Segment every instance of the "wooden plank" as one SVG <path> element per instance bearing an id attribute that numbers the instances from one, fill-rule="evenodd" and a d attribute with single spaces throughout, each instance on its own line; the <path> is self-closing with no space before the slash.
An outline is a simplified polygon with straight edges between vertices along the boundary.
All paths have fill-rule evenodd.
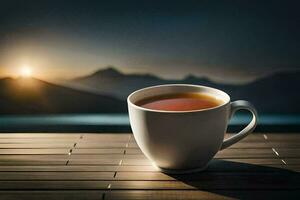
<path id="1" fill-rule="evenodd" d="M 124 138 L 113 138 L 99 137 L 96 137 L 92 138 L 81 138 L 81 142 L 89 143 L 90 142 L 112 142 L 119 143 L 117 142 L 124 143 L 128 143 L 128 139 Z"/>
<path id="2" fill-rule="evenodd" d="M 247 142 L 239 143 L 239 142 L 229 147 L 229 149 L 239 149 L 254 148 L 258 149 L 263 148 L 272 148 L 276 147 L 283 148 L 300 148 L 300 143 L 292 143 L 287 141 L 277 142 L 268 142 L 267 140 L 263 142 Z"/>
<path id="3" fill-rule="evenodd" d="M 18 190 L 25 190 L 32 189 L 36 190 L 49 189 L 63 190 L 70 189 L 81 189 L 79 190 L 86 189 L 108 189 L 108 185 L 112 190 L 121 189 L 142 189 L 146 190 L 161 189 L 159 190 L 165 189 L 169 190 L 171 189 L 184 190 L 188 189 L 191 190 L 195 190 L 200 189 L 195 186 L 196 182 L 186 183 L 179 181 L 83 181 L 78 181 L 74 180 L 70 181 L 64 181 L 59 180 L 55 181 L 0 181 L 0 190 L 7 190 L 11 189 Z M 201 187 L 204 188 L 204 186 Z M 196 183 L 199 184 L 201 183 Z"/>
<path id="4" fill-rule="evenodd" d="M 252 136 L 229 149 L 219 152 L 216 157 L 221 159 L 214 159 L 209 165 L 206 171 L 190 175 L 168 175 L 158 172 L 143 155 L 136 145 L 130 134 L 123 136 L 119 139 L 118 135 L 111 134 L 107 136 L 94 134 L 84 134 L 81 140 L 79 134 L 74 143 L 62 143 L 58 141 L 71 141 L 67 138 L 39 138 L 33 139 L 33 141 L 44 141 L 44 143 L 32 143 L 24 142 L 0 144 L 0 190 L 20 190 L 28 193 L 28 199 L 34 199 L 47 198 L 44 193 L 32 194 L 27 190 L 55 190 L 54 192 L 65 190 L 82 190 L 100 190 L 106 194 L 103 196 L 98 196 L 98 199 L 143 199 L 147 198 L 154 199 L 190 199 L 199 199 L 201 190 L 214 191 L 201 197 L 207 199 L 226 198 L 234 198 L 255 197 L 255 193 L 262 195 L 268 190 L 271 196 L 277 190 L 287 189 L 291 191 L 288 195 L 299 195 L 300 183 L 299 173 L 300 159 L 297 138 L 281 140 L 276 135 L 275 141 L 270 141 L 261 135 Z M 0 195 L 0 199 L 11 198 L 19 199 L 15 195 L 20 194 L 13 191 L 7 195 L 8 191 L 0 191 Z M 71 147 L 57 148 L 53 146 L 45 149 L 45 145 L 67 145 Z M 3 142 L 17 141 L 18 137 L 12 139 L 5 135 Z M 11 149 L 1 149 L 2 145 L 15 145 L 18 147 Z M 69 157 L 69 149 L 73 147 L 76 142 L 76 146 Z M 33 137 L 23 136 L 27 142 Z M 271 149 L 276 149 L 279 156 Z M 23 145 L 28 145 L 24 148 L 19 147 Z M 54 141 L 54 143 L 48 144 L 49 141 Z M 54 199 L 61 198 L 56 195 Z M 1 198 L 1 192 L 5 195 Z M 180 195 L 187 191 L 186 195 Z M 118 196 L 121 192 L 124 196 Z M 178 196 L 176 192 L 181 192 Z"/>
<path id="5" fill-rule="evenodd" d="M 281 133 L 283 134 L 276 133 L 272 134 L 268 133 L 270 134 L 264 134 L 267 136 L 267 140 L 271 142 L 275 142 L 275 141 L 279 142 L 286 141 L 293 143 L 300 143 L 300 134 L 295 134 Z"/>
<path id="6" fill-rule="evenodd" d="M 65 166 L 0 166 L 0 171 L 58 171 L 152 171 L 154 172 L 158 170 L 152 166 L 138 166 L 122 165 L 120 166 L 116 164 L 114 165 L 108 165 L 90 166 L 86 165 L 82 166 L 78 165 L 69 165 Z M 275 165 L 256 165 L 244 163 L 232 162 L 220 160 L 214 160 L 208 165 L 207 172 L 281 172 L 282 169 L 288 169 L 288 165 L 279 164 Z"/>
<path id="7" fill-rule="evenodd" d="M 106 165 L 90 166 L 86 165 L 82 166 L 78 165 L 71 165 L 67 164 L 69 165 L 57 166 L 0 166 L 0 172 L 13 171 L 28 171 L 26 172 L 35 171 L 54 171 L 52 172 L 69 171 L 77 172 L 86 171 L 97 172 L 97 171 L 101 172 L 102 171 L 113 171 L 111 172 L 120 171 L 157 171 L 157 169 L 152 166 L 128 166 L 110 165 Z"/>
<path id="8" fill-rule="evenodd" d="M 125 151 L 126 154 L 142 154 L 142 151 L 138 148 L 126 148 Z"/>
<path id="9" fill-rule="evenodd" d="M 126 155 L 122 154 L 72 154 L 71 159 L 78 159 L 89 160 L 106 159 L 139 159 L 146 159 L 146 157 L 142 154 L 130 154 Z"/>
<path id="10" fill-rule="evenodd" d="M 138 166 L 142 165 L 140 166 L 144 165 L 148 166 L 152 164 L 151 163 L 148 159 L 122 159 L 122 165 L 133 165 Z"/>
<path id="11" fill-rule="evenodd" d="M 220 159 L 213 159 L 209 164 L 206 170 L 204 171 L 211 172 L 278 172 L 276 173 L 288 172 L 284 170 L 286 165 L 280 161 L 276 164 L 259 164 L 261 165 L 256 164 L 237 162 L 234 159 L 233 161 Z"/>
<path id="12" fill-rule="evenodd" d="M 127 180 L 136 180 L 134 181 L 141 180 L 146 180 L 163 181 L 167 181 L 167 180 L 171 181 L 177 180 L 171 176 L 168 175 L 160 172 L 118 172 L 116 175 L 116 180 L 124 181 Z"/>
<path id="13" fill-rule="evenodd" d="M 29 155 L 23 154 L 25 155 L 0 155 L 0 165 L 64 165 L 67 161 L 69 157 L 68 155 Z"/>
<path id="14" fill-rule="evenodd" d="M 96 134 L 90 133 L 92 134 L 83 134 L 82 139 L 85 140 L 98 140 L 107 141 L 124 142 L 128 142 L 130 139 L 132 135 L 133 134 L 123 134 L 125 133 L 119 134 L 114 134 L 104 133 L 98 134 L 100 133 L 94 133 Z"/>
<path id="15" fill-rule="evenodd" d="M 0 144 L 17 144 L 21 143 L 22 144 L 27 143 L 31 144 L 48 143 L 73 143 L 77 141 L 77 139 L 69 138 L 71 139 L 47 138 L 42 139 L 38 138 L 20 138 L 22 139 L 16 138 L 11 138 L 7 139 L 3 138 L 5 139 L 0 139 Z"/>
<path id="16" fill-rule="evenodd" d="M 288 159 L 282 159 L 289 165 L 300 165 L 300 158 L 286 158 Z"/>
<path id="17" fill-rule="evenodd" d="M 52 181 L 30 181 L 26 180 L 24 181 L 0 181 L 0 190 L 30 190 L 28 189 L 35 190 L 65 190 L 70 190 L 70 189 L 74 190 L 79 189 L 77 190 L 90 189 L 108 189 L 108 185 L 112 182 L 110 181 L 86 181 L 82 180 L 78 181 L 74 180 L 70 181 L 54 180 L 56 181 L 50 180 Z"/>
<path id="18" fill-rule="evenodd" d="M 20 149 L 24 149 L 29 148 L 27 149 L 42 148 L 69 148 L 73 147 L 75 143 L 42 143 L 34 144 L 24 143 L 20 143 L 18 144 L 0 144 L 0 149 L 7 149 L 12 148 L 10 149 L 15 149 L 19 148 Z"/>
<path id="19" fill-rule="evenodd" d="M 64 172 L 0 172 L 0 180 L 112 180 L 115 173 L 111 172 L 70 172 L 66 171 Z"/>
<path id="20" fill-rule="evenodd" d="M 59 149 L 55 148 L 57 149 L 0 149 L 0 155 L 9 154 L 41 154 L 68 154 L 70 150 L 71 149 Z"/>
<path id="21" fill-rule="evenodd" d="M 254 158 L 272 158 L 276 157 L 276 154 L 272 151 L 271 147 L 270 149 L 227 149 L 220 151 L 216 154 L 215 158 Z"/>
<path id="22" fill-rule="evenodd" d="M 300 197 L 299 190 L 237 190 L 222 190 L 202 191 L 198 191 L 190 190 L 192 191 L 172 190 L 122 190 L 118 191 L 113 191 L 106 193 L 105 198 L 107 200 L 141 200 L 145 199 L 166 200 L 197 200 L 201 199 L 208 200 L 221 200 L 244 199 L 248 200 L 257 199 L 270 199 L 274 200 L 291 199 L 299 199 Z"/>
<path id="23" fill-rule="evenodd" d="M 81 159 L 70 159 L 68 163 L 68 165 L 119 165 L 121 162 L 122 164 L 121 159 L 99 159 L 95 160 Z"/>
<path id="24" fill-rule="evenodd" d="M 153 190 L 157 189 L 162 190 L 184 190 L 188 189 L 190 190 L 197 189 L 197 188 L 190 184 L 182 182 L 183 181 L 151 181 L 147 180 L 149 181 L 112 181 L 110 182 L 112 191 L 113 190 L 126 189 L 133 189 L 138 190 L 136 189 L 149 190 Z M 1 186 L 1 182 L 0 184 Z"/>
<path id="25" fill-rule="evenodd" d="M 165 200 L 197 200 L 201 199 L 210 200 L 228 200 L 235 199 L 222 195 L 206 191 L 183 191 L 165 190 L 167 191 L 155 190 L 148 191 L 142 190 L 126 190 L 124 191 L 112 191 L 106 194 L 105 196 L 105 200 L 142 200 L 146 199 Z"/>
<path id="26" fill-rule="evenodd" d="M 186 189 L 190 190 L 194 189 L 195 190 L 210 190 L 214 189 L 227 190 L 243 190 L 266 189 L 300 189 L 299 183 L 300 182 L 290 178 L 285 180 L 285 176 L 281 176 L 275 175 L 273 182 L 271 177 L 267 177 L 264 181 L 258 181 L 250 177 L 240 177 L 233 176 L 232 180 L 221 180 L 222 176 L 205 177 L 205 180 L 193 181 L 160 181 L 154 180 L 156 181 L 151 180 L 143 181 L 144 180 L 138 181 L 113 181 L 109 184 L 111 184 L 111 189 L 136 189 L 153 190 L 157 189 L 164 190 L 169 190 L 173 189 L 180 190 L 186 190 Z M 280 183 L 281 179 L 286 181 L 282 184 Z M 266 178 L 264 175 L 262 178 Z M 244 179 L 247 178 L 248 181 Z"/>
<path id="27" fill-rule="evenodd" d="M 56 160 L 63 159 L 69 159 L 69 155 L 0 155 L 0 161 L 16 161 L 29 160 L 36 161 L 47 160 L 51 160 L 58 159 Z"/>
<path id="28" fill-rule="evenodd" d="M 210 172 L 202 173 L 198 173 L 182 175 L 167 175 L 162 173 L 156 172 L 117 172 L 116 178 L 117 180 L 126 181 L 172 181 L 179 180 L 183 182 L 196 187 L 199 189 L 300 189 L 300 177 L 298 173 L 255 173 L 251 172 L 247 173 L 243 172 L 244 173 L 208 173 Z"/>
<path id="29" fill-rule="evenodd" d="M 288 149 L 278 148 L 274 148 L 274 152 L 275 151 L 277 152 L 279 157 L 286 158 L 300 158 L 300 148 L 298 149 Z"/>
<path id="30" fill-rule="evenodd" d="M 23 166 L 28 165 L 26 166 L 38 165 L 36 166 L 45 165 L 47 166 L 52 165 L 65 165 L 67 161 L 65 160 L 44 160 L 40 161 L 0 161 L 0 166 Z"/>
<path id="31" fill-rule="evenodd" d="M 56 138 L 65 139 L 79 139 L 82 134 L 80 133 L 72 133 L 68 134 L 62 133 L 0 133 L 0 138 L 3 139 L 9 139 L 15 138 L 19 139 L 30 138 L 37 138 L 41 139 L 48 138 L 53 138 L 58 139 Z"/>
<path id="32" fill-rule="evenodd" d="M 41 191 L 0 191 L 0 195 L 1 199 L 9 200 L 24 199 L 38 200 L 42 199 L 46 200 L 71 199 L 86 200 L 87 198 L 91 200 L 99 200 L 103 199 L 108 200 L 141 200 L 145 199 L 166 200 L 196 200 L 200 199 L 211 200 L 253 199 L 273 199 L 277 200 L 282 199 L 299 199 L 299 191 L 297 190 L 289 191 L 291 190 L 244 190 L 240 191 L 230 190 L 199 191 L 193 191 L 167 190 L 163 191 L 159 190 L 131 190 L 109 191 L 103 191 L 105 190 L 97 191 L 91 190 L 87 191 L 85 190 L 75 191 L 77 190 L 67 191 L 64 190 L 60 191 L 51 191 L 43 190 Z"/>
<path id="33" fill-rule="evenodd" d="M 124 148 L 122 149 L 123 148 L 117 149 L 119 148 L 107 149 L 102 148 L 98 149 L 75 149 L 77 148 L 73 149 L 72 154 L 124 154 Z"/>
<path id="34" fill-rule="evenodd" d="M 125 148 L 127 147 L 127 143 L 125 142 L 78 142 L 76 146 L 76 148 L 93 148 L 91 149 L 100 148 Z"/>
<path id="35" fill-rule="evenodd" d="M 136 142 L 130 142 L 129 144 L 128 142 L 128 147 L 131 148 L 139 148 Z"/>
<path id="36" fill-rule="evenodd" d="M 0 199 L 7 200 L 19 200 L 17 199 L 39 200 L 43 199 L 44 200 L 49 200 L 66 199 L 87 200 L 85 199 L 94 200 L 102 200 L 104 196 L 104 191 L 83 191 L 79 190 L 79 191 L 74 190 L 70 191 L 56 191 L 58 190 L 52 191 L 48 191 L 44 190 L 46 191 L 0 191 Z"/>

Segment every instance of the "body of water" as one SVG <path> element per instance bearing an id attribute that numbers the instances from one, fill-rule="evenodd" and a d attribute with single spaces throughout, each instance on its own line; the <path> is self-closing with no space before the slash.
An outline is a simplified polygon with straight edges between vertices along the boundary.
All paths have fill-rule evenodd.
<path id="1" fill-rule="evenodd" d="M 130 130 L 129 124 L 129 120 L 128 115 L 124 114 L 74 114 L 70 115 L 46 115 L 24 116 L 0 116 L 0 132 L 28 131 L 27 132 L 31 130 L 36 131 L 60 131 L 64 132 L 64 130 L 79 131 L 101 130 L 105 130 L 109 131 L 110 129 L 115 130 L 125 131 Z M 291 126 L 295 127 L 300 127 L 300 115 L 260 115 L 258 121 L 259 126 L 262 127 L 266 126 L 270 127 L 279 126 L 289 127 Z M 235 115 L 231 120 L 229 126 L 238 126 L 247 124 L 251 119 L 250 115 Z"/>
<path id="2" fill-rule="evenodd" d="M 74 114 L 70 115 L 49 115 L 27 116 L 0 116 L 0 122 L 1 122 L 0 126 L 7 125 L 13 126 L 18 125 L 129 125 L 129 119 L 128 115 L 124 114 Z M 300 124 L 300 115 L 260 115 L 258 121 L 260 125 L 272 125 L 276 124 L 281 125 L 288 125 L 286 124 L 296 125 Z M 235 125 L 246 124 L 250 121 L 251 117 L 247 115 L 236 115 L 230 120 L 230 125 Z"/>

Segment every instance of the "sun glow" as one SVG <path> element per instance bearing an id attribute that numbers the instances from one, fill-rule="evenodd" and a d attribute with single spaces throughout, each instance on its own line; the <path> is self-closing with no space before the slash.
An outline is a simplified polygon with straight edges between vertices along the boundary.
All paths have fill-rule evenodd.
<path id="1" fill-rule="evenodd" d="M 23 77 L 28 78 L 32 76 L 32 69 L 31 68 L 27 66 L 24 66 L 20 68 L 20 76 Z"/>

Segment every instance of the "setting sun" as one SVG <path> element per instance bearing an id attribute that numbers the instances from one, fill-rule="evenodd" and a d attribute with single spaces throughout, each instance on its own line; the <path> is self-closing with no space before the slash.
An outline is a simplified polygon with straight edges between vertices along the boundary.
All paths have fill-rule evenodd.
<path id="1" fill-rule="evenodd" d="M 20 75 L 23 77 L 31 77 L 32 73 L 32 69 L 31 68 L 27 66 L 23 66 L 20 70 Z"/>

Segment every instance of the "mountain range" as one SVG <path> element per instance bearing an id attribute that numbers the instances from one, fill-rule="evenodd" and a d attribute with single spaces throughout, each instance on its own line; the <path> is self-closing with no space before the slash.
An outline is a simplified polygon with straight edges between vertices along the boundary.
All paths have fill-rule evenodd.
<path id="1" fill-rule="evenodd" d="M 220 89 L 226 92 L 230 95 L 232 100 L 244 99 L 249 101 L 255 105 L 259 113 L 300 114 L 300 71 L 284 71 L 278 72 L 249 83 L 240 85 L 235 85 L 216 83 L 206 78 L 202 78 L 190 75 L 180 80 L 166 80 L 150 74 L 124 74 L 112 67 L 108 67 L 108 68 L 97 71 L 95 73 L 85 76 L 76 78 L 68 81 L 68 86 L 79 88 L 83 90 L 115 97 L 124 101 L 129 94 L 135 90 L 150 86 L 162 84 L 182 83 L 204 85 Z"/>
<path id="2" fill-rule="evenodd" d="M 300 71 L 288 71 L 275 73 L 269 76 L 261 78 L 253 82 L 241 85 L 235 85 L 216 83 L 206 78 L 202 78 L 190 75 L 180 80 L 166 80 L 150 74 L 124 74 L 114 68 L 109 68 L 103 69 L 89 75 L 58 83 L 52 83 L 42 80 L 34 78 L 4 78 L 0 79 L 0 114 L 46 114 L 69 113 L 127 113 L 126 97 L 135 90 L 150 86 L 164 84 L 181 83 L 203 85 L 220 89 L 226 92 L 230 95 L 232 100 L 244 99 L 250 101 L 257 109 L 259 113 L 270 114 L 300 114 Z"/>
<path id="3" fill-rule="evenodd" d="M 94 94 L 69 88 L 33 78 L 19 78 L 15 79 L 11 78 L 0 79 L 0 114 L 46 114 L 69 113 L 107 113 L 126 112 L 127 110 L 125 103 L 118 99 L 104 95 Z"/>

